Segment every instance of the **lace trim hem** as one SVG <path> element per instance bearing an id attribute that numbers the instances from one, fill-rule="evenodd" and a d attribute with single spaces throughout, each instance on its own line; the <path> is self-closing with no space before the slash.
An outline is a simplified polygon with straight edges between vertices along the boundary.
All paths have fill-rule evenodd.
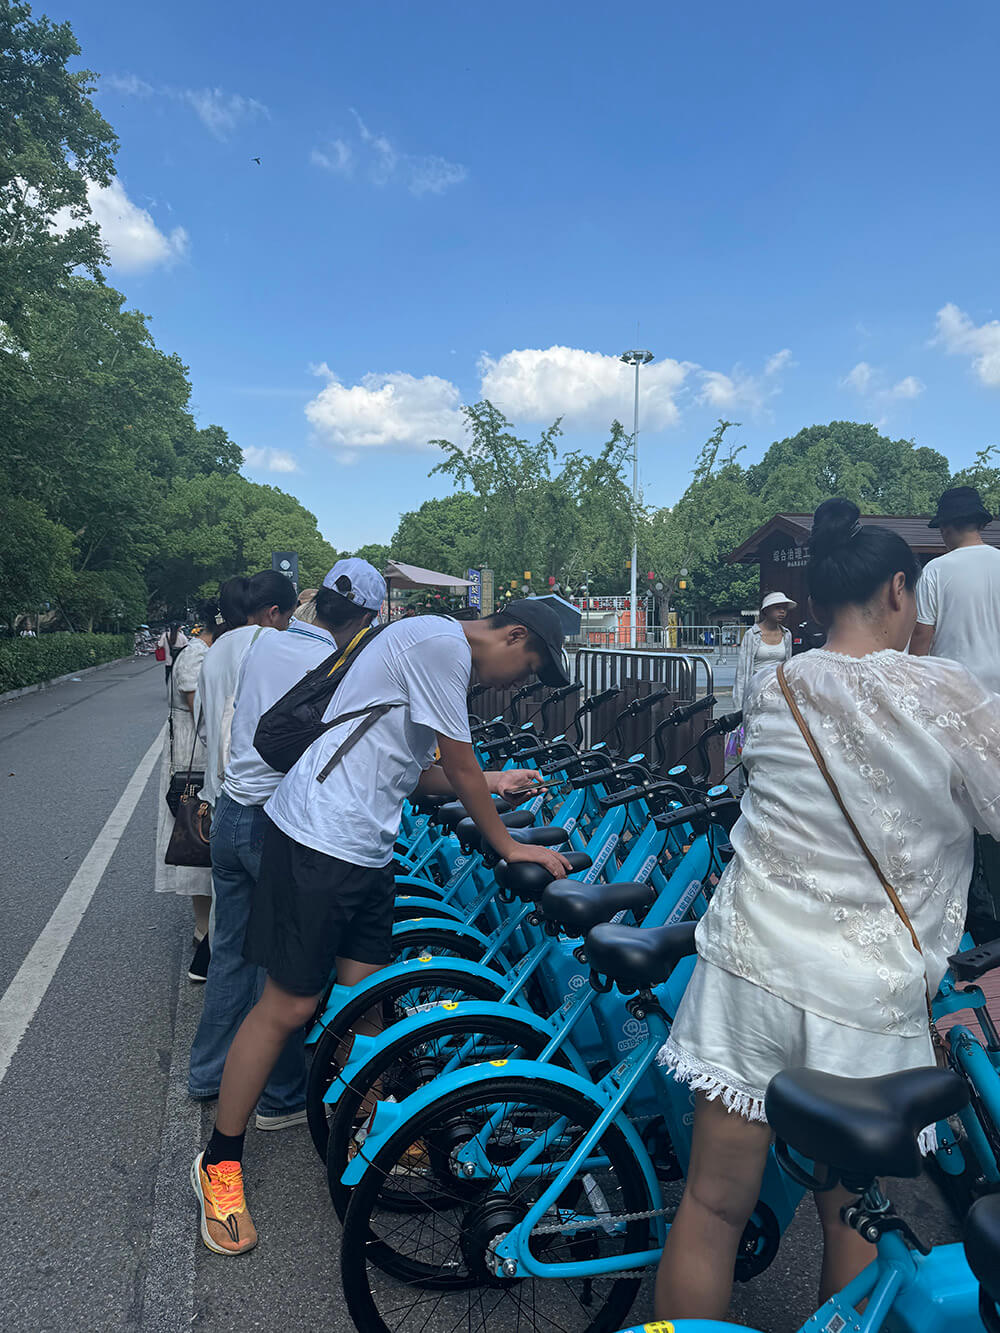
<path id="1" fill-rule="evenodd" d="M 753 1122 L 767 1123 L 763 1097 L 750 1087 L 720 1069 L 683 1052 L 669 1039 L 658 1052 L 657 1063 L 668 1070 L 677 1081 L 687 1084 L 694 1091 L 702 1092 L 709 1101 L 720 1099 L 727 1110 Z M 935 1123 L 922 1129 L 918 1136 L 918 1149 L 922 1156 L 931 1156 L 939 1146 Z"/>
<path id="2" fill-rule="evenodd" d="M 727 1110 L 750 1121 L 766 1123 L 763 1095 L 718 1068 L 687 1054 L 668 1039 L 657 1056 L 658 1064 L 668 1069 L 675 1079 L 690 1086 L 693 1091 L 702 1092 L 709 1101 L 720 1099 Z"/>

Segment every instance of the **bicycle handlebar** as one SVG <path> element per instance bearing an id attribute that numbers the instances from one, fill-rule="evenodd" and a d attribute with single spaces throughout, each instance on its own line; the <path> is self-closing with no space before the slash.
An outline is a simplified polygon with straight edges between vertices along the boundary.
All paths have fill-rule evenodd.
<path id="1" fill-rule="evenodd" d="M 705 819 L 722 824 L 728 831 L 739 817 L 740 803 L 738 799 L 733 797 L 721 797 L 714 800 L 708 800 L 679 809 L 654 816 L 654 822 L 658 828 L 665 830 L 700 819 Z M 727 822 L 729 815 L 733 815 L 731 821 Z"/>

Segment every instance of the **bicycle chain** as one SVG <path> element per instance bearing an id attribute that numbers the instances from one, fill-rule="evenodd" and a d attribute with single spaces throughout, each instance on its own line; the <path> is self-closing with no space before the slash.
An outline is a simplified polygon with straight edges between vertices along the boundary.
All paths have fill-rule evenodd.
<path id="1" fill-rule="evenodd" d="M 672 1221 L 676 1214 L 676 1207 L 667 1207 L 654 1210 L 624 1214 L 607 1214 L 602 1218 L 593 1218 L 573 1223 L 555 1223 L 534 1225 L 531 1230 L 531 1236 L 561 1233 L 565 1234 L 581 1230 L 594 1229 L 595 1226 L 604 1229 L 606 1223 L 629 1223 L 633 1221 L 648 1220 L 658 1217 L 667 1217 Z"/>

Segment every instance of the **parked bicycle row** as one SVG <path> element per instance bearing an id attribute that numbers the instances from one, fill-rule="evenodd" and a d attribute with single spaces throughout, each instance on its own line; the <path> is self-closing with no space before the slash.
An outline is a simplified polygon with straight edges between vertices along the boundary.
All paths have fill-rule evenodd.
<path id="1" fill-rule="evenodd" d="M 191 1169 L 204 1243 L 218 1254 L 241 1255 L 258 1243 L 241 1180 L 245 1124 L 275 1129 L 307 1119 L 342 1226 L 341 1272 L 346 1304 L 358 1328 L 576 1329 L 609 1333 L 627 1321 L 647 1270 L 657 1270 L 650 1314 L 663 1321 L 724 1320 L 733 1279 L 765 1278 L 804 1191 L 814 1192 L 826 1246 L 815 1328 L 906 1328 L 930 1292 L 946 1327 L 978 1327 L 976 1284 L 959 1250 L 928 1255 L 880 1190 L 878 1175 L 913 1174 L 929 1152 L 958 1212 L 999 1183 L 1000 1045 L 977 980 L 1000 960 L 1000 947 L 963 936 L 975 828 L 1000 834 L 1000 700 L 955 663 L 905 653 L 915 619 L 916 559 L 895 533 L 858 524 L 856 506 L 833 500 L 816 511 L 808 576 L 812 605 L 827 629 L 826 647 L 754 674 L 740 712 L 714 718 L 715 700 L 584 691 L 567 677 L 556 616 L 531 598 L 481 622 L 429 617 L 373 628 L 382 590 L 370 565 L 342 561 L 286 633 L 293 599 L 258 575 L 244 590 L 247 618 L 207 651 L 192 705 L 206 714 L 206 770 L 200 812 L 215 806 L 210 837 L 215 921 L 205 1011 L 192 1056 L 192 1095 L 218 1099 L 214 1132 Z M 742 801 L 711 773 L 723 737 L 742 725 Z M 499 719 L 471 714 L 486 691 L 530 678 Z M 934 1018 L 970 1007 L 979 1023 L 937 1042 Z M 569 735 L 553 735 L 549 719 L 573 700 Z M 974 1209 L 981 1253 L 988 1201 Z"/>

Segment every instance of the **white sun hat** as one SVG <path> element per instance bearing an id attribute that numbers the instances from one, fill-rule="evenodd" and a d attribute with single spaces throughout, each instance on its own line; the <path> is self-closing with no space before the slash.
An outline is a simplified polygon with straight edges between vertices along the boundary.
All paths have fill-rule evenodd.
<path id="1" fill-rule="evenodd" d="M 765 596 L 761 604 L 761 613 L 772 606 L 781 605 L 785 605 L 792 609 L 797 608 L 797 603 L 779 591 L 769 593 Z"/>

